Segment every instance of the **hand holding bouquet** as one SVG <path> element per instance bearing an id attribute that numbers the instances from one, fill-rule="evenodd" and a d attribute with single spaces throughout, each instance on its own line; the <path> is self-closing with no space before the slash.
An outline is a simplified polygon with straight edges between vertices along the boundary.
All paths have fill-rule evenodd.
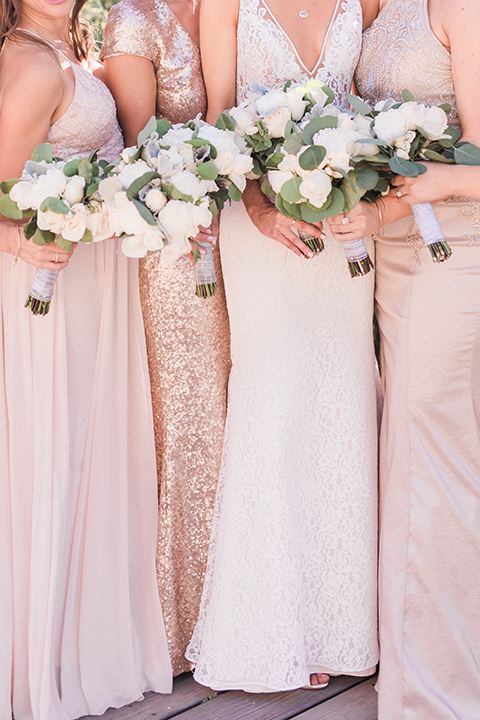
<path id="1" fill-rule="evenodd" d="M 65 251 L 70 252 L 74 243 L 103 240 L 111 235 L 97 192 L 100 180 L 109 169 L 106 161 L 97 161 L 95 152 L 87 158 L 74 159 L 67 162 L 53 157 L 51 144 L 43 143 L 35 149 L 20 178 L 6 181 L 1 184 L 0 213 L 14 220 L 29 219 L 23 228 L 24 236 L 39 246 L 54 242 Z M 37 268 L 31 290 L 26 302 L 33 314 L 44 315 L 48 313 L 58 272 Z"/>

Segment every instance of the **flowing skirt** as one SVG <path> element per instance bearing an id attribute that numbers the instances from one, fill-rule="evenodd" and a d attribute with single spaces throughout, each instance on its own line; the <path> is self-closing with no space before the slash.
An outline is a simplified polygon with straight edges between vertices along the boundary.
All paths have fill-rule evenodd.
<path id="1" fill-rule="evenodd" d="M 3 628 L 0 637 L 0 717 L 5 720 L 15 713 L 15 720 L 65 720 L 89 714 L 102 714 L 108 706 L 118 707 L 141 697 L 146 690 L 171 691 L 171 671 L 155 577 L 155 549 L 157 525 L 156 476 L 152 419 L 143 327 L 138 292 L 138 265 L 117 252 L 117 243 L 113 240 L 89 246 L 79 244 L 68 267 L 59 276 L 50 312 L 46 317 L 35 317 L 23 307 L 35 269 L 23 262 L 12 268 L 10 256 L 0 256 L 0 523 L 0 610 Z"/>
<path id="2" fill-rule="evenodd" d="M 386 229 L 387 236 L 377 242 L 377 280 L 376 299 L 382 340 L 385 400 L 381 440 L 381 523 L 380 590 L 381 665 L 379 683 L 379 720 L 477 720 L 480 716 L 480 245 L 478 241 L 479 211 L 475 203 L 438 203 L 437 214 L 454 254 L 444 264 L 433 263 L 426 247 L 418 252 L 422 264 L 417 264 L 411 244 L 405 241 L 409 221 L 402 221 Z"/>
<path id="3" fill-rule="evenodd" d="M 241 204 L 222 212 L 221 251 L 232 337 L 232 362 L 225 442 L 208 566 L 199 619 L 189 651 L 189 658 L 196 663 L 195 679 L 215 689 L 239 688 L 254 692 L 286 690 L 303 686 L 317 669 L 367 675 L 377 663 L 376 593 L 377 489 L 377 378 L 372 336 L 373 275 L 351 280 L 342 248 L 329 237 L 325 251 L 313 260 L 299 258 L 255 229 Z"/>

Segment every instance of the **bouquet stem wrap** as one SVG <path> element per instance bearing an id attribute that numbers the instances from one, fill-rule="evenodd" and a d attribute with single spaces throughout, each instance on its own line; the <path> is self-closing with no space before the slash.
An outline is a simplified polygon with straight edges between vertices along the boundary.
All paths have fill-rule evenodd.
<path id="1" fill-rule="evenodd" d="M 374 266 L 372 261 L 369 255 L 363 239 L 361 238 L 357 240 L 340 242 L 341 244 L 347 259 L 349 271 L 352 278 L 367 275 Z"/>
<path id="2" fill-rule="evenodd" d="M 316 255 L 324 250 L 324 242 L 320 239 L 301 230 L 297 229 L 296 231 L 300 239 L 309 247 L 312 252 Z"/>
<path id="3" fill-rule="evenodd" d="M 54 271 L 38 268 L 35 273 L 34 280 L 28 297 L 26 302 L 25 307 L 30 308 L 33 315 L 45 315 L 49 312 L 50 304 L 53 295 L 55 283 L 59 275 L 59 271 Z"/>
<path id="4" fill-rule="evenodd" d="M 195 262 L 196 294 L 198 297 L 205 298 L 210 297 L 216 294 L 218 286 L 214 265 L 212 244 L 205 242 L 197 242 L 198 246 L 205 249 L 206 252 Z"/>
<path id="5" fill-rule="evenodd" d="M 412 211 L 420 233 L 425 244 L 429 248 L 432 258 L 436 262 L 442 262 L 448 259 L 452 253 L 451 249 L 445 239 L 443 232 L 432 207 L 431 203 L 426 202 L 424 203 L 417 203 L 412 205 Z"/>

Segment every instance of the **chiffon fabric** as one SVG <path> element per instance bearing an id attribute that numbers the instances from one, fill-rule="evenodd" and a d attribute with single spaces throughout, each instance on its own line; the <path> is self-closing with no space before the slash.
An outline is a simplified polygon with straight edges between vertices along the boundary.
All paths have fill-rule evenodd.
<path id="1" fill-rule="evenodd" d="M 256 230 L 241 203 L 223 210 L 221 222 L 221 251 L 232 336 L 232 369 L 224 450 L 206 579 L 198 624 L 188 651 L 198 681 L 216 689 L 235 688 L 253 692 L 290 690 L 307 684 L 311 672 L 326 672 L 365 675 L 372 673 L 378 660 L 376 591 L 377 551 L 377 378 L 372 336 L 373 274 L 351 280 L 342 248 L 329 234 L 324 251 L 312 260 L 301 258 Z M 310 73 L 263 0 L 240 0 L 237 36 L 237 101 L 250 97 L 253 80 L 268 88 L 280 87 L 289 79 L 304 83 L 312 76 L 335 86 L 338 102 L 345 108 L 361 43 L 361 3 L 355 0 L 337 3 L 316 68 Z"/>
<path id="2" fill-rule="evenodd" d="M 205 571 L 225 425 L 228 374 L 230 369 L 230 335 L 218 246 L 213 253 L 219 289 L 214 298 L 202 299 L 195 296 L 195 274 L 190 261 L 185 258 L 167 268 L 161 267 L 160 254 L 151 254 L 140 262 L 140 289 L 146 335 L 154 414 L 160 506 L 157 557 L 158 582 L 172 661 L 175 675 L 190 669 L 191 665 L 184 656 L 197 619 Z M 146 58 L 153 63 L 157 85 L 156 114 L 173 122 L 185 122 L 206 110 L 206 100 L 198 48 L 164 0 L 124 0 L 111 9 L 104 38 L 102 58 L 120 55 L 134 55 Z"/>
<path id="3" fill-rule="evenodd" d="M 452 251 L 452 257 L 442 264 L 433 263 L 410 218 L 387 226 L 376 242 L 376 303 L 382 343 L 382 363 L 385 385 L 385 402 L 381 436 L 380 644 L 379 720 L 476 720 L 480 715 L 480 231 L 480 205 L 475 199 L 454 197 L 433 206 Z M 408 87 L 419 101 L 435 104 L 447 101 L 452 104 L 451 123 L 458 124 L 450 54 L 434 36 L 429 21 L 427 0 L 389 0 L 364 36 L 362 56 L 355 77 L 361 96 L 371 103 L 389 96 L 399 99 L 403 88 Z"/>
<path id="4" fill-rule="evenodd" d="M 89 714 L 101 714 L 110 706 L 117 707 L 141 698 L 144 691 L 170 692 L 171 669 L 155 576 L 155 548 L 157 523 L 155 453 L 144 335 L 138 289 L 138 264 L 119 253 L 117 240 L 88 245 L 79 243 L 67 268 L 59 274 L 49 315 L 35 317 L 24 306 L 36 269 L 20 260 L 14 268 L 9 255 L 0 255 L 0 563 L 0 611 L 3 627 L 0 636 L 0 718 L 20 720 L 65 720 Z M 76 82 L 74 100 L 64 115 L 50 128 L 49 138 L 55 155 L 68 159 L 99 149 L 99 156 L 113 161 L 122 149 L 122 137 L 116 121 L 115 104 L 106 87 L 83 67 L 72 65 Z"/>

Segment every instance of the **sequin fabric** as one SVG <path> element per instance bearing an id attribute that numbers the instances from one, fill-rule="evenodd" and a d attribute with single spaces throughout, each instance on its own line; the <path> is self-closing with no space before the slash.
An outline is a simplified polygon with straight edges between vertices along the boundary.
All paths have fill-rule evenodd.
<path id="1" fill-rule="evenodd" d="M 355 78 L 359 94 L 371 104 L 390 97 L 400 99 L 402 89 L 407 88 L 413 93 L 417 101 L 432 105 L 447 103 L 451 105 L 452 110 L 449 117 L 449 122 L 458 128 L 459 122 L 452 73 L 450 52 L 441 44 L 432 31 L 428 15 L 427 0 L 389 0 L 383 7 L 377 18 L 365 32 L 363 38 L 362 52 L 357 68 Z"/>
<path id="2" fill-rule="evenodd" d="M 161 268 L 158 255 L 152 254 L 140 263 L 140 286 L 146 334 L 155 424 L 160 503 L 157 561 L 158 580 L 174 673 L 178 674 L 192 668 L 183 656 L 196 622 L 202 589 L 223 440 L 228 376 L 230 365 L 230 339 L 219 253 L 218 247 L 214 252 L 219 290 L 214 298 L 203 300 L 195 296 L 194 270 L 187 259 L 169 268 Z M 173 122 L 183 122 L 205 111 L 206 102 L 198 49 L 166 4 L 157 0 L 125 0 L 111 10 L 106 30 L 102 57 L 130 54 L 149 58 L 154 63 L 157 80 L 157 115 Z"/>

